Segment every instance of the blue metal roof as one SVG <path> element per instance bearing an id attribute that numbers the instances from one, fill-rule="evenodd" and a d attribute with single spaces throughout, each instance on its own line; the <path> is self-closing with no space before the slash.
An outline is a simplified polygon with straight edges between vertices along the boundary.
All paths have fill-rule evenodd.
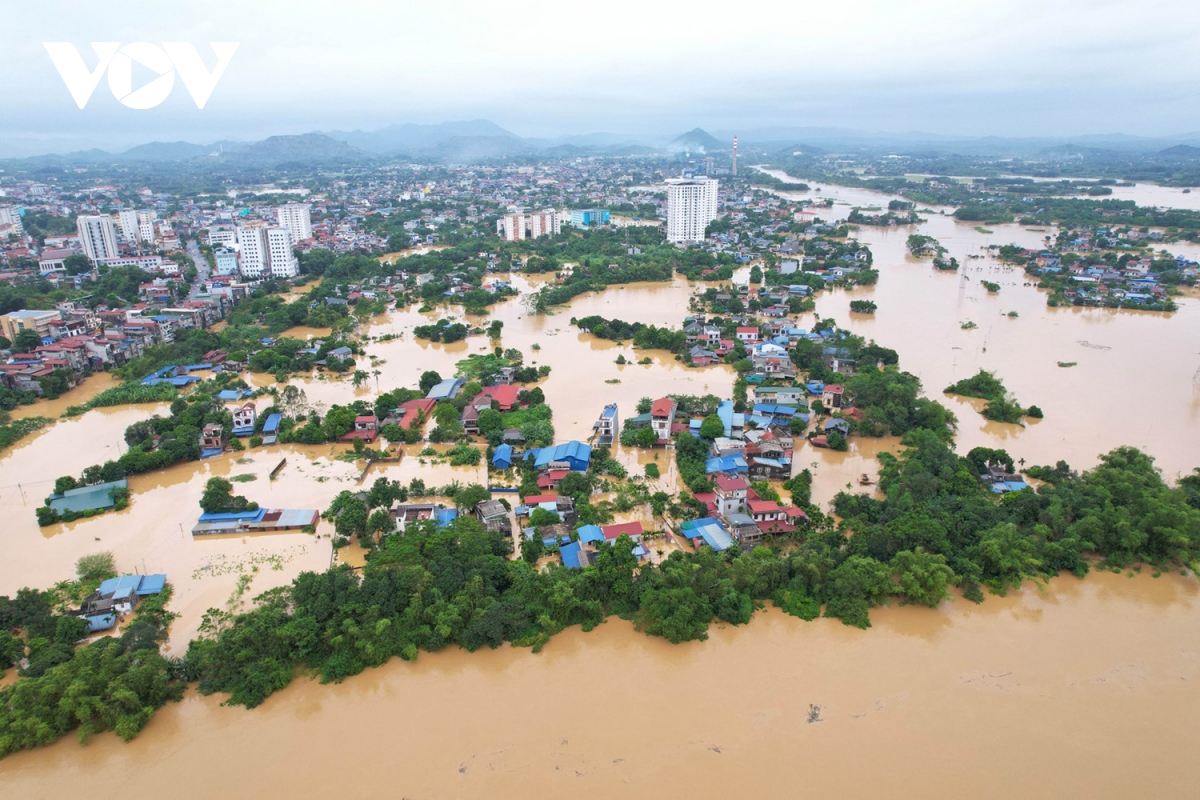
<path id="1" fill-rule="evenodd" d="M 580 465 L 585 469 L 590 460 L 591 452 L 591 447 L 578 441 L 573 441 L 537 450 L 535 458 L 535 467 L 541 468 L 553 462 L 573 462 L 572 466 L 573 470 Z"/>
<path id="2" fill-rule="evenodd" d="M 452 523 L 458 516 L 458 512 L 457 509 L 444 508 L 437 510 L 438 527 L 445 527 Z"/>
<path id="3" fill-rule="evenodd" d="M 723 423 L 725 437 L 730 437 L 732 432 L 734 411 L 734 404 L 732 400 L 726 400 L 719 405 L 716 413 Z"/>
<path id="4" fill-rule="evenodd" d="M 507 444 L 502 444 L 495 449 L 492 461 L 492 465 L 505 469 L 512 465 L 513 449 L 511 445 Z"/>
<path id="5" fill-rule="evenodd" d="M 247 521 L 256 522 L 261 521 L 266 512 L 266 508 L 260 508 L 254 511 L 202 513 L 199 518 L 199 522 L 236 521 Z"/>
<path id="6" fill-rule="evenodd" d="M 263 433 L 275 433 L 277 432 L 283 416 L 279 413 L 273 413 L 268 416 L 264 426 Z"/>
<path id="7" fill-rule="evenodd" d="M 581 568 L 585 565 L 581 563 L 582 555 L 582 550 L 581 545 L 577 542 L 573 542 L 563 546 L 560 550 L 560 554 L 564 566 L 571 568 Z"/>
<path id="8" fill-rule="evenodd" d="M 743 473 L 748 471 L 748 466 L 743 456 L 739 455 L 731 455 L 727 456 L 709 458 L 706 462 L 706 473 L 711 474 L 719 472 L 734 473 Z"/>
<path id="9" fill-rule="evenodd" d="M 683 523 L 681 530 L 684 536 L 690 539 L 700 538 L 708 545 L 719 552 L 733 546 L 733 540 L 720 522 L 714 518 L 708 517 Z"/>
<path id="10" fill-rule="evenodd" d="M 456 396 L 465 384 L 465 380 L 461 378 L 453 378 L 444 380 L 432 388 L 427 395 L 427 399 L 441 400 L 446 399 L 450 399 Z"/>
<path id="11" fill-rule="evenodd" d="M 165 588 L 166 574 L 155 574 L 153 575 L 142 576 L 141 580 L 136 592 L 140 596 L 147 596 L 160 593 Z"/>
<path id="12" fill-rule="evenodd" d="M 602 529 L 598 526 L 593 524 L 590 524 L 579 527 L 577 531 L 580 543 L 586 543 L 594 541 L 604 541 L 605 539 Z"/>
<path id="13" fill-rule="evenodd" d="M 95 633 L 106 630 L 110 630 L 115 626 L 116 620 L 115 614 L 109 613 L 108 614 L 92 615 L 85 617 L 89 627 L 89 633 Z"/>

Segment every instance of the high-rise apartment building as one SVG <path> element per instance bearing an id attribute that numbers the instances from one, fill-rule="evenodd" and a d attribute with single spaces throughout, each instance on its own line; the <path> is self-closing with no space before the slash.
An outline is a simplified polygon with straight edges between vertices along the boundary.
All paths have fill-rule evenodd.
<path id="1" fill-rule="evenodd" d="M 19 231 L 23 229 L 21 217 L 19 209 L 13 206 L 0 206 L 0 226 L 12 226 Z"/>
<path id="2" fill-rule="evenodd" d="M 504 219 L 497 221 L 497 233 L 507 241 L 518 241 L 530 238 L 537 238 L 541 236 L 558 234 L 561 229 L 561 221 L 555 209 L 548 209 L 540 211 L 524 213 L 518 212 L 505 214 Z"/>
<path id="3" fill-rule="evenodd" d="M 137 211 L 138 231 L 139 239 L 143 242 L 154 242 L 157 238 L 155 234 L 155 224 L 157 220 L 157 212 L 153 211 Z"/>
<path id="4" fill-rule="evenodd" d="M 240 254 L 240 272 L 245 277 L 253 279 L 266 277 L 291 278 L 299 274 L 299 264 L 293 252 L 293 242 L 291 234 L 288 228 L 258 226 L 254 227 L 238 227 L 237 232 L 237 241 Z"/>
<path id="5" fill-rule="evenodd" d="M 243 276 L 254 279 L 262 277 L 270 269 L 269 252 L 267 244 L 266 228 L 259 226 L 254 227 L 237 227 L 237 244 L 239 249 L 240 261 L 239 267 Z"/>
<path id="6" fill-rule="evenodd" d="M 289 203 L 277 207 L 276 211 L 278 224 L 291 232 L 294 244 L 312 237 L 310 205 L 301 203 Z"/>
<path id="7" fill-rule="evenodd" d="M 137 210 L 123 210 L 118 213 L 118 225 L 120 229 L 121 237 L 126 242 L 137 242 L 139 238 L 137 214 Z"/>
<path id="8" fill-rule="evenodd" d="M 717 217 L 718 180 L 701 176 L 690 179 L 675 179 L 667 181 L 667 240 L 672 243 L 687 243 L 704 241 L 706 226 Z"/>
<path id="9" fill-rule="evenodd" d="M 112 217 L 105 215 L 82 215 L 77 218 L 77 233 L 84 253 L 96 264 L 119 257 L 116 232 Z"/>
<path id="10" fill-rule="evenodd" d="M 124 241 L 132 243 L 141 242 L 153 242 L 155 238 L 154 226 L 158 214 L 154 211 L 123 210 L 118 213 L 118 224 L 120 228 L 121 237 Z"/>
<path id="11" fill-rule="evenodd" d="M 285 227 L 273 227 L 266 229 L 267 243 L 271 275 L 277 278 L 291 278 L 299 275 L 299 265 L 293 250 L 294 243 L 291 231 Z"/>

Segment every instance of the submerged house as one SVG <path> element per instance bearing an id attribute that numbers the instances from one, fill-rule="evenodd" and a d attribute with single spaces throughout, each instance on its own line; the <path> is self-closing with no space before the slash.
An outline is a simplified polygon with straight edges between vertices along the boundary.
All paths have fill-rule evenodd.
<path id="1" fill-rule="evenodd" d="M 257 420 L 256 405 L 252 402 L 247 402 L 232 412 L 232 417 L 233 421 L 232 432 L 234 436 L 243 437 L 253 435 Z"/>
<path id="2" fill-rule="evenodd" d="M 225 441 L 223 426 L 216 423 L 208 423 L 204 427 L 199 438 L 202 459 L 218 455 L 224 451 Z"/>
<path id="3" fill-rule="evenodd" d="M 309 509 L 273 509 L 260 508 L 251 511 L 208 513 L 202 513 L 192 531 L 193 536 L 209 535 L 282 532 L 316 526 L 319 518 L 319 511 Z"/>
<path id="4" fill-rule="evenodd" d="M 544 448 L 531 450 L 526 453 L 526 459 L 533 458 L 535 467 L 538 471 L 560 469 L 566 469 L 574 471 L 587 471 L 592 451 L 590 446 L 577 441 L 571 441 L 566 443 Z"/>
<path id="5" fill-rule="evenodd" d="M 605 406 L 599 418 L 594 424 L 593 428 L 596 436 L 597 446 L 611 446 L 619 439 L 619 422 L 617 405 L 613 403 Z"/>
<path id="6" fill-rule="evenodd" d="M 124 479 L 115 481 L 79 487 L 67 491 L 62 494 L 51 494 L 46 499 L 46 504 L 52 509 L 60 514 L 68 511 L 79 513 L 101 509 L 111 508 L 116 504 L 115 492 L 121 490 L 128 491 L 128 482 Z"/>
<path id="7" fill-rule="evenodd" d="M 71 614 L 87 619 L 90 634 L 112 629 L 120 616 L 131 613 L 142 598 L 161 593 L 165 587 L 166 577 L 163 573 L 153 575 L 136 575 L 111 578 L 101 583 L 97 590 L 83 600 L 79 610 Z"/>

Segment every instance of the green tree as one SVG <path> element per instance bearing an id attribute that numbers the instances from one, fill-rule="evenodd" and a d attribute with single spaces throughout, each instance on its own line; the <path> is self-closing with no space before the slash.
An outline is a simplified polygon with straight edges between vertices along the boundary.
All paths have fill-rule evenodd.
<path id="1" fill-rule="evenodd" d="M 725 431 L 724 424 L 717 414 L 709 414 L 702 422 L 699 432 L 700 438 L 713 439 L 723 436 Z"/>
<path id="2" fill-rule="evenodd" d="M 106 551 L 83 556 L 76 561 L 76 574 L 79 580 L 84 583 L 98 582 L 116 575 L 115 561 L 112 553 Z"/>
<path id="3" fill-rule="evenodd" d="M 426 395 L 433 387 L 442 382 L 442 379 L 438 372 L 430 370 L 423 373 L 420 377 L 418 385 L 423 396 Z"/>
<path id="4" fill-rule="evenodd" d="M 258 509 L 257 504 L 249 501 L 242 495 L 232 495 L 233 487 L 231 482 L 224 478 L 215 476 L 208 480 L 200 501 L 200 506 L 205 513 L 220 513 L 239 512 Z"/>
<path id="5" fill-rule="evenodd" d="M 42 344 L 42 338 L 35 330 L 29 329 L 23 329 L 18 331 L 13 341 L 12 346 L 13 351 L 17 353 L 27 353 L 31 352 Z"/>
<path id="6" fill-rule="evenodd" d="M 948 596 L 947 586 L 955 577 L 953 572 L 947 564 L 944 555 L 925 552 L 921 547 L 914 550 L 907 550 L 897 553 L 891 562 L 892 572 L 896 582 L 896 593 L 912 602 L 935 608 L 941 600 Z"/>

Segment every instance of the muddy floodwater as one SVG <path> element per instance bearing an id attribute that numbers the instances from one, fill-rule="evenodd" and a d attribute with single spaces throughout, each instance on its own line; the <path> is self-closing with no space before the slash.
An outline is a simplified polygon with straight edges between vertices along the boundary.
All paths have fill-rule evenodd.
<path id="1" fill-rule="evenodd" d="M 1032 587 L 978 606 L 956 599 L 938 609 L 892 608 L 873 611 L 875 627 L 863 632 L 830 619 L 807 623 L 769 610 L 745 626 L 713 628 L 709 641 L 676 646 L 638 634 L 625 622 L 613 619 L 587 635 L 575 628 L 555 638 L 540 655 L 506 647 L 494 652 L 422 654 L 412 665 L 397 660 L 331 687 L 302 678 L 252 712 L 191 693 L 181 704 L 165 706 L 132 744 L 107 733 L 83 748 L 69 737 L 42 751 L 17 754 L 0 762 L 0 780 L 8 797 L 71 797 L 96 786 L 117 786 L 136 794 L 179 797 L 377 797 L 440 798 L 616 797 L 1063 798 L 1195 798 L 1194 754 L 1200 742 L 1195 716 L 1200 709 L 1200 626 L 1195 625 L 1197 586 L 1191 579 L 1105 574 L 1054 580 L 1045 594 Z M 808 722 L 811 706 L 819 706 L 817 722 Z"/>
<path id="2" fill-rule="evenodd" d="M 0 761 L 4 796 L 58 797 L 99 785 L 180 797 L 318 796 L 493 797 L 561 796 L 846 797 L 1195 797 L 1191 757 L 1200 741 L 1200 630 L 1195 577 L 1095 574 L 1082 581 L 1067 577 L 977 606 L 957 599 L 934 611 L 895 607 L 874 612 L 875 629 L 863 632 L 826 619 L 807 624 L 770 610 L 741 628 L 714 628 L 709 642 L 675 646 L 642 636 L 615 619 L 589 635 L 569 630 L 537 657 L 524 650 L 423 655 L 415 665 L 396 662 L 331 688 L 303 680 L 250 713 L 195 694 L 165 709 L 130 746 L 104 735 L 83 749 L 72 740 Z M 1054 230 L 992 225 L 986 234 L 933 208 L 921 226 L 854 231 L 873 250 L 878 285 L 821 293 L 815 313 L 898 351 L 902 368 L 921 376 L 926 392 L 956 412 L 958 452 L 980 445 L 1006 448 L 1014 459 L 1087 468 L 1112 447 L 1133 444 L 1152 454 L 1169 479 L 1200 466 L 1200 308 L 1193 293 L 1172 314 L 1046 307 L 1044 292 L 987 253 L 988 244 L 1041 245 Z M 79 555 L 109 549 L 122 572 L 165 572 L 175 590 L 169 653 L 181 653 L 209 608 L 237 609 L 256 594 L 338 561 L 361 566 L 364 554 L 356 545 L 334 554 L 329 522 L 308 533 L 192 538 L 202 486 L 213 474 L 237 479 L 236 491 L 265 506 L 324 509 L 339 491 L 358 488 L 359 470 L 342 445 L 263 447 L 131 478 L 132 504 L 126 511 L 39 529 L 33 513 L 58 478 L 120 455 L 125 427 L 167 408 L 144 405 L 97 409 L 38 431 L 0 454 L 0 507 L 4 514 L 0 595 L 69 578 Z M 414 339 L 413 328 L 462 311 L 402 309 L 371 320 L 367 350 L 368 381 L 356 388 L 345 378 L 317 375 L 293 379 L 318 410 L 415 383 L 426 369 L 453 376 L 457 361 L 502 345 L 553 371 L 541 382 L 560 441 L 588 438 L 604 404 L 616 401 L 623 419 L 633 415 L 638 398 L 677 394 L 730 396 L 735 375 L 727 366 L 687 369 L 667 351 L 643 351 L 578 332 L 569 319 L 593 315 L 679 327 L 697 283 L 634 284 L 580 297 L 549 315 L 532 315 L 525 299 L 551 276 L 511 276 L 521 294 L 468 323 L 504 322 L 499 343 L 478 335 L 449 345 Z M 798 445 L 794 468 L 814 470 L 813 501 L 823 504 L 877 470 L 877 453 L 898 448 L 898 439 L 852 439 L 845 454 Z M 982 368 L 996 372 L 1021 403 L 1041 406 L 1046 418 L 1021 426 L 987 422 L 976 402 L 942 395 L 942 388 Z M 430 486 L 486 481 L 486 468 L 437 464 L 409 445 L 399 462 L 375 466 L 365 479 L 423 480 Z M 886 206 L 887 194 L 824 186 L 806 194 L 836 201 L 820 215 L 841 220 L 853 206 Z M 905 239 L 915 231 L 935 236 L 963 266 L 946 274 L 905 252 Z M 638 475 L 653 461 L 663 472 L 654 487 L 676 490 L 673 452 L 616 448 L 613 455 Z M 17 415 L 57 416 L 114 383 L 98 374 L 57 401 L 19 408 Z M 1134 187 L 1124 192 L 1151 205 L 1177 196 L 1155 187 Z M 850 299 L 874 299 L 876 315 L 850 314 Z M 1195 258 L 1196 245 L 1162 247 Z M 304 328 L 290 334 L 318 338 L 328 331 Z M 1001 284 L 1000 293 L 986 293 L 981 279 Z M 249 375 L 252 385 L 268 385 L 272 376 Z"/>

